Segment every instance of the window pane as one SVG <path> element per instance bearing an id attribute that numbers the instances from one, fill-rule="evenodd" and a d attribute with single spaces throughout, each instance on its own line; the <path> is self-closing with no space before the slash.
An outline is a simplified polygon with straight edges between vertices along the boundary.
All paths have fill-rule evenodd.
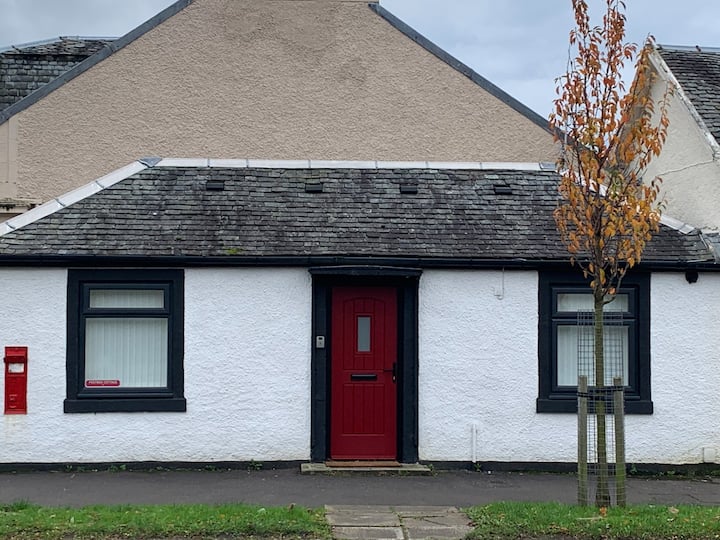
<path id="1" fill-rule="evenodd" d="M 592 294 L 588 293 L 558 293 L 557 298 L 557 312 L 594 311 L 594 303 Z M 603 311 L 608 312 L 625 312 L 629 311 L 629 303 L 628 294 L 618 294 L 613 301 L 605 305 Z"/>
<path id="2" fill-rule="evenodd" d="M 579 337 L 582 327 L 572 326 L 558 326 L 557 331 L 557 365 L 558 369 L 557 376 L 557 384 L 560 386 L 576 386 L 578 374 L 578 355 Z"/>
<path id="3" fill-rule="evenodd" d="M 357 352 L 370 352 L 371 317 L 367 316 L 359 316 L 357 319 Z"/>
<path id="4" fill-rule="evenodd" d="M 588 376 L 588 384 L 592 387 L 595 383 L 594 360 L 594 330 L 592 326 L 579 326 L 562 325 L 557 327 L 557 385 L 562 386 L 577 386 L 578 368 L 580 373 Z M 615 376 L 622 376 L 623 384 L 627 385 L 629 380 L 628 361 L 629 328 L 625 326 L 605 326 L 604 331 L 605 385 L 611 385 Z"/>
<path id="5" fill-rule="evenodd" d="M 89 308 L 138 308 L 142 309 L 153 308 L 160 309 L 164 308 L 164 290 L 158 290 L 109 289 L 103 290 L 93 289 L 90 291 Z"/>
<path id="6" fill-rule="evenodd" d="M 86 323 L 85 368 L 85 386 L 152 387 L 167 387 L 168 345 L 168 320 L 163 318 L 88 318 Z"/>
<path id="7" fill-rule="evenodd" d="M 627 326 L 606 326 L 604 330 L 604 345 L 605 367 L 605 385 L 613 385 L 613 377 L 621 377 L 623 385 L 627 385 L 629 381 L 628 363 L 629 329 Z"/>

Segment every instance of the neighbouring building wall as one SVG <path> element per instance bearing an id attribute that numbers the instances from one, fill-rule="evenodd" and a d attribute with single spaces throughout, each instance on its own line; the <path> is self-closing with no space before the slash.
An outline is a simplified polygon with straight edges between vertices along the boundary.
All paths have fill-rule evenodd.
<path id="1" fill-rule="evenodd" d="M 67 287 L 65 270 L 0 270 L 0 290 L 6 310 L 0 333 L 4 345 L 27 345 L 29 349 L 28 415 L 1 416 L 3 443 L 0 447 L 0 463 L 174 461 L 308 460 L 310 453 L 310 351 L 311 283 L 307 270 L 253 269 L 202 269 L 185 271 L 185 392 L 187 413 L 127 413 L 63 414 L 65 394 L 65 318 Z"/>
<path id="2" fill-rule="evenodd" d="M 12 118 L 0 125 L 0 200 L 8 198 L 15 197 L 17 191 L 14 183 L 17 176 L 17 118 Z"/>
<path id="3" fill-rule="evenodd" d="M 536 413 L 535 401 L 538 393 L 538 278 L 535 272 L 503 272 L 426 271 L 421 279 L 420 300 L 419 436 L 421 460 L 458 461 L 574 462 L 577 458 L 577 426 L 575 414 Z M 627 461 L 639 463 L 675 463 L 720 462 L 720 415 L 718 355 L 720 340 L 713 308 L 720 305 L 720 275 L 703 273 L 696 284 L 688 284 L 682 273 L 654 274 L 651 281 L 651 346 L 653 415 L 627 415 Z"/>
<path id="4" fill-rule="evenodd" d="M 661 198 L 666 204 L 666 214 L 698 228 L 714 231 L 720 230 L 720 187 L 720 154 L 715 154 L 709 143 L 710 134 L 703 130 L 691 113 L 680 91 L 675 91 L 671 97 L 668 113 L 669 124 L 667 139 L 660 155 L 652 161 L 644 177 L 648 179 L 658 176 L 662 178 Z M 661 78 L 653 87 L 653 98 L 658 102 L 662 97 L 666 84 Z"/>
<path id="5" fill-rule="evenodd" d="M 385 160 L 524 162 L 554 161 L 556 155 L 551 134 L 418 45 L 369 9 L 366 1 L 224 0 L 196 0 L 187 8 L 17 115 L 18 145 L 17 197 L 48 199 L 101 176 L 139 158 L 148 156 L 277 159 Z"/>

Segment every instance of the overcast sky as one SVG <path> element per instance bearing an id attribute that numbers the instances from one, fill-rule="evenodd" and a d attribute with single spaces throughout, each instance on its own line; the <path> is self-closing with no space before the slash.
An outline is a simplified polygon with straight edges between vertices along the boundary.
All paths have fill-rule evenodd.
<path id="1" fill-rule="evenodd" d="M 543 116 L 549 113 L 554 98 L 555 78 L 564 72 L 567 61 L 567 37 L 572 24 L 571 0 L 381 0 L 381 5 L 464 63 Z M 0 47 L 67 35 L 96 36 L 120 36 L 171 4 L 175 0 L 0 0 Z M 627 0 L 628 39 L 641 44 L 649 33 L 661 44 L 720 47 L 720 0 Z M 590 5 L 602 9 L 606 0 L 589 0 Z"/>

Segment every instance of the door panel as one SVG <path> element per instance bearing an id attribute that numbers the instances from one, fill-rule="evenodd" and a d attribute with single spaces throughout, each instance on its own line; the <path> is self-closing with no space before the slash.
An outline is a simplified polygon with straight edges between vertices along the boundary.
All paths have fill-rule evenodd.
<path id="1" fill-rule="evenodd" d="M 397 383 L 396 379 L 397 343 L 397 291 L 392 287 L 335 287 L 332 291 L 331 376 L 331 406 L 330 457 L 334 459 L 397 459 Z"/>

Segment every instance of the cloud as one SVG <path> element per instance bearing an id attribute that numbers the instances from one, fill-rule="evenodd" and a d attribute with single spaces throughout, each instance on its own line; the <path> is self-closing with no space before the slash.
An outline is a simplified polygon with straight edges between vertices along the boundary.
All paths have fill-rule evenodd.
<path id="1" fill-rule="evenodd" d="M 121 36 L 174 2 L 173 0 L 0 0 L 0 47 L 57 37 L 63 35 L 106 36 Z"/>

